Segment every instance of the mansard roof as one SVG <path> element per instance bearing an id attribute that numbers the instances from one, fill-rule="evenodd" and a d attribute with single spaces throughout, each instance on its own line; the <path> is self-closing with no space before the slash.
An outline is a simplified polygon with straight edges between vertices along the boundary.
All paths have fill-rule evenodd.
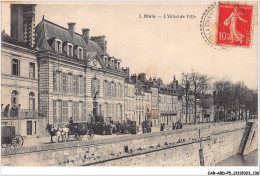
<path id="1" fill-rule="evenodd" d="M 95 52 L 99 55 L 107 55 L 107 53 L 104 53 L 98 44 L 90 39 L 89 40 L 88 44 L 86 44 L 86 43 L 81 35 L 75 32 L 73 36 L 73 39 L 72 37 L 67 29 L 63 27 L 49 21 L 45 19 L 43 19 L 36 27 L 36 43 L 35 48 L 40 49 L 38 50 L 46 51 L 55 52 L 54 49 L 48 41 L 49 41 L 54 38 L 56 38 L 60 39 L 64 42 L 68 42 L 73 44 L 74 45 L 80 46 L 84 48 L 86 52 Z"/>

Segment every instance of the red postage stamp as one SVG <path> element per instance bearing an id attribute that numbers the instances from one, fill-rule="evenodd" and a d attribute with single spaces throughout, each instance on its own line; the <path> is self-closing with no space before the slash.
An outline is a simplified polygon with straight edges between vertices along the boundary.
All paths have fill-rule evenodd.
<path id="1" fill-rule="evenodd" d="M 217 44 L 220 45 L 231 45 L 246 46 L 246 47 L 250 46 L 251 40 L 251 31 L 253 7 L 252 5 L 242 5 L 234 4 L 220 3 L 219 6 L 218 28 L 217 40 Z"/>

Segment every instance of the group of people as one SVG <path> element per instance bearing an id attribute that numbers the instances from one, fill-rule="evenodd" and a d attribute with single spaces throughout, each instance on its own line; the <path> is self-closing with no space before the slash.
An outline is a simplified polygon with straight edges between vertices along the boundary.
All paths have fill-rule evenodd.
<path id="1" fill-rule="evenodd" d="M 182 123 L 178 122 L 174 123 L 173 121 L 172 126 L 172 130 L 178 129 L 182 129 L 183 126 Z"/>
<path id="2" fill-rule="evenodd" d="M 178 122 L 173 122 L 172 125 L 172 130 L 178 129 L 182 129 L 183 126 L 182 123 Z M 164 131 L 165 129 L 165 125 L 166 127 L 165 123 L 161 123 L 160 127 L 160 131 Z"/>

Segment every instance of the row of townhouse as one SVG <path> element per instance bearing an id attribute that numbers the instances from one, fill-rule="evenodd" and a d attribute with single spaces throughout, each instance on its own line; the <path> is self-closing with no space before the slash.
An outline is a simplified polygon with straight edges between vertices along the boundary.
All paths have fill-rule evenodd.
<path id="1" fill-rule="evenodd" d="M 3 30 L 2 35 L 2 50 L 1 54 L 2 58 L 1 76 L 2 86 L 1 98 L 2 118 L 2 126 L 14 125 L 17 133 L 23 136 L 43 136 L 47 135 L 45 130 L 46 124 L 66 124 L 72 117 L 74 122 L 88 122 L 92 120 L 91 118 L 102 115 L 106 124 L 112 120 L 115 122 L 122 122 L 128 119 L 135 121 L 139 126 L 144 120 L 149 120 L 153 126 L 157 126 L 161 123 L 168 125 L 178 121 L 183 122 L 183 114 L 182 100 L 178 92 L 178 81 L 174 78 L 172 82 L 168 85 L 163 84 L 162 80 L 154 78 L 146 79 L 146 74 L 142 73 L 130 76 L 130 72 L 129 68 L 121 68 L 121 60 L 109 55 L 106 50 L 107 46 L 107 42 L 104 36 L 100 36 L 90 37 L 88 28 L 83 29 L 81 34 L 75 32 L 76 23 L 68 23 L 68 29 L 47 20 L 43 17 L 39 24 L 35 27 L 35 9 L 36 5 L 28 4 L 11 4 L 11 36 L 7 35 Z"/>

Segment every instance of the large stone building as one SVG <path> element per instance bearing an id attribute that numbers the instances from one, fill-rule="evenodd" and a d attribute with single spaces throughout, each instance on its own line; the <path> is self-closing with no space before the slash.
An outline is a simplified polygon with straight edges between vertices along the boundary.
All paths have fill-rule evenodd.
<path id="1" fill-rule="evenodd" d="M 20 135 L 29 137 L 32 136 L 41 136 L 44 132 L 46 121 L 46 116 L 38 113 L 38 64 L 36 54 L 37 52 L 34 48 L 34 38 L 35 34 L 34 27 L 35 9 L 35 5 L 11 5 L 11 36 L 9 36 L 4 32 L 2 32 L 1 51 L 2 66 L 1 67 L 1 86 L 2 90 L 1 92 L 2 126 L 15 126 L 15 132 Z"/>
<path id="2" fill-rule="evenodd" d="M 92 116 L 100 115 L 104 116 L 105 121 L 111 120 L 116 121 L 120 121 L 124 120 L 124 73 L 120 68 L 120 60 L 109 56 L 106 51 L 106 45 L 105 36 L 89 37 L 89 29 L 82 29 L 82 34 L 75 33 L 75 23 L 68 23 L 68 28 L 65 28 L 44 19 L 36 26 L 36 47 L 39 51 L 39 73 L 40 77 L 39 88 L 40 105 L 41 113 L 45 114 L 48 118 L 48 123 L 53 124 L 67 123 L 70 117 L 73 117 L 74 122 L 79 122 L 90 121 Z"/>

